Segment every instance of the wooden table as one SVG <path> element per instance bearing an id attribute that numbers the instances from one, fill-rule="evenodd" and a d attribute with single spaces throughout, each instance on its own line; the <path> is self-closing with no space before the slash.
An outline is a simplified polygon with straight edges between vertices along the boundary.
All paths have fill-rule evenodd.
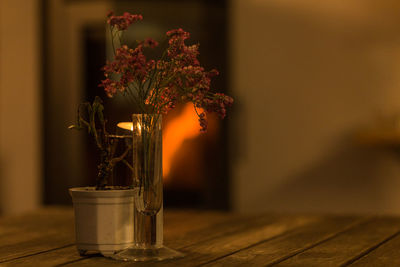
<path id="1" fill-rule="evenodd" d="M 400 266 L 400 218 L 384 216 L 339 216 L 267 214 L 260 216 L 242 216 L 228 213 L 197 211 L 165 211 L 164 244 L 187 254 L 182 259 L 153 263 L 120 262 L 98 256 L 94 257 L 83 257 L 79 256 L 74 245 L 73 213 L 70 208 L 47 208 L 24 216 L 0 219 L 0 266 L 204 266 L 318 266 Z"/>

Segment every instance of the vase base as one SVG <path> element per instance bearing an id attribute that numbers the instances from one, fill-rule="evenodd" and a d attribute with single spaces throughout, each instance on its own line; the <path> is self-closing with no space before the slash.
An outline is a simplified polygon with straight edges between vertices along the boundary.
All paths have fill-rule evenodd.
<path id="1" fill-rule="evenodd" d="M 134 247 L 128 248 L 118 252 L 110 256 L 112 258 L 116 260 L 125 261 L 160 261 L 170 259 L 180 258 L 184 256 L 184 254 L 175 250 L 163 246 L 159 248 L 138 248 Z"/>

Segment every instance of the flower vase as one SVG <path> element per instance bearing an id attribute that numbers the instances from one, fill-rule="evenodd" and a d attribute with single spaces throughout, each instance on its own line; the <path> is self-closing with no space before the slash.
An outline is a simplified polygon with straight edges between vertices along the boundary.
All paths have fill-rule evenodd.
<path id="1" fill-rule="evenodd" d="M 133 151 L 132 164 L 132 176 L 133 185 L 136 189 L 134 199 L 134 224 L 133 235 L 134 245 L 117 253 L 112 256 L 114 259 L 126 261 L 138 261 L 161 260 L 182 257 L 182 253 L 176 251 L 163 246 L 163 192 L 162 169 L 162 116 L 159 114 L 132 114 L 132 147 Z"/>

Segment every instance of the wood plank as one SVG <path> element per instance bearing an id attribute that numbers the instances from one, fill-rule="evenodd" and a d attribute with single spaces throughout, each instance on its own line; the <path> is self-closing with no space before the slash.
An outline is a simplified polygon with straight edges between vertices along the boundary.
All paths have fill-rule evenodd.
<path id="1" fill-rule="evenodd" d="M 71 266 L 189 266 L 210 265 L 215 266 L 262 265 L 275 264 L 293 266 L 335 266 L 352 264 L 358 266 L 400 266 L 400 255 L 397 251 L 400 246 L 400 219 L 392 217 L 379 217 L 369 220 L 365 218 L 349 216 L 307 216 L 274 214 L 261 216 L 244 216 L 226 213 L 202 211 L 165 211 L 165 245 L 178 249 L 186 254 L 185 258 L 171 261 L 143 263 L 119 262 L 101 257 L 84 258 L 79 256 L 74 245 L 73 218 L 72 209 L 51 208 L 27 215 L 11 218 L 0 218 L 0 266 L 53 266 L 58 265 Z"/>
<path id="2" fill-rule="evenodd" d="M 296 229 L 281 237 L 254 245 L 211 262 L 206 266 L 240 266 L 248 264 L 265 266 L 276 263 L 286 258 L 299 253 L 305 250 L 332 238 L 345 231 L 359 225 L 367 220 L 366 218 L 360 218 L 352 216 L 344 216 L 340 217 L 336 216 L 331 216 L 312 224 L 306 225 Z"/>
<path id="3" fill-rule="evenodd" d="M 200 242 L 204 242 L 208 240 L 213 240 L 220 237 L 234 233 L 244 231 L 250 228 L 254 228 L 261 227 L 268 224 L 275 223 L 282 220 L 287 220 L 294 219 L 296 216 L 285 216 L 277 214 L 268 214 L 263 216 L 257 215 L 248 216 L 238 215 L 232 215 L 225 220 L 219 223 L 210 224 L 209 227 L 196 231 L 191 231 L 186 233 L 181 230 L 170 235 L 170 238 L 165 238 L 165 245 L 173 248 L 182 249 L 189 246 L 194 245 Z M 205 214 L 202 220 L 210 221 L 209 215 Z M 169 224 L 167 224 L 166 230 L 169 231 Z M 184 224 L 188 222 L 183 219 Z"/>
<path id="4" fill-rule="evenodd" d="M 59 264 L 65 264 L 72 261 L 78 261 L 86 258 L 80 256 L 77 252 L 75 245 L 71 244 L 68 246 L 55 246 L 50 249 L 44 248 L 32 251 L 32 246 L 35 239 L 28 236 L 28 238 L 16 244 L 18 250 L 28 250 L 29 253 L 16 254 L 11 254 L 10 257 L 0 261 L 2 266 L 29 265 L 30 262 L 35 263 L 29 266 L 53 266 Z M 205 211 L 198 212 L 188 210 L 186 211 L 175 211 L 173 210 L 165 212 L 166 227 L 165 235 L 172 238 L 175 236 L 185 235 L 187 231 L 198 231 L 218 223 L 236 218 L 238 216 L 226 213 Z M 67 218 L 63 216 L 65 211 L 61 211 L 60 216 L 67 221 L 64 222 L 69 225 L 73 224 L 72 218 Z M 38 239 L 36 245 L 40 246 L 41 242 L 45 243 L 49 240 Z M 23 221 L 18 218 L 18 222 L 16 225 L 17 229 Z M 40 219 L 32 224 L 37 226 L 37 223 L 41 221 Z M 50 218 L 47 218 L 48 220 L 55 219 L 51 217 L 51 213 L 49 213 Z M 12 217 L 12 222 L 16 222 L 16 219 Z M 66 211 L 71 212 L 71 208 Z M 50 238 L 47 234 L 45 238 Z M 35 213 L 32 217 L 36 218 Z M 36 265 L 36 263 L 40 263 L 40 265 Z"/>
<path id="5" fill-rule="evenodd" d="M 226 212 L 212 211 L 177 210 L 166 210 L 164 213 L 164 238 L 165 242 L 178 242 L 186 239 L 186 235 L 195 232 L 197 232 L 203 229 L 207 229 L 209 226 L 223 224 L 228 221 L 242 219 L 243 216 Z"/>
<path id="6" fill-rule="evenodd" d="M 314 223 L 322 219 L 317 216 L 277 216 L 272 218 L 272 216 L 267 223 L 265 217 L 257 219 L 253 219 L 249 221 L 244 225 L 234 220 L 226 224 L 225 227 L 217 227 L 219 228 L 210 227 L 206 232 L 202 232 L 202 239 L 198 240 L 194 244 L 180 248 L 174 246 L 187 255 L 184 258 L 161 262 L 152 262 L 150 266 L 193 266 L 208 262 L 211 260 L 220 258 L 247 247 L 281 235 L 298 227 Z M 92 258 L 65 265 L 69 266 L 149 266 L 150 263 L 119 262 L 104 258 Z M 207 233 L 211 236 L 215 237 L 207 237 Z M 225 233 L 223 229 L 228 229 Z M 191 238 L 190 242 L 195 241 Z M 237 230 L 233 230 L 235 227 Z"/>
<path id="7" fill-rule="evenodd" d="M 62 265 L 69 262 L 78 261 L 82 259 L 82 258 L 77 252 L 75 245 L 71 245 L 63 248 L 59 248 L 41 253 L 37 253 L 33 255 L 26 257 L 22 257 L 8 261 L 0 263 L 1 267 L 26 266 L 38 266 L 42 267 Z"/>
<path id="8" fill-rule="evenodd" d="M 4 237 L 8 235 L 18 233 L 22 231 L 30 231 L 34 229 L 40 231 L 50 226 L 57 226 L 59 220 L 71 221 L 73 217 L 73 210 L 69 207 L 47 207 L 36 211 L 24 214 L 24 215 L 8 217 L 0 217 L 0 238 Z M 51 220 L 49 219 L 56 219 L 57 221 Z"/>
<path id="9" fill-rule="evenodd" d="M 0 221 L 0 262 L 24 256 L 31 255 L 45 251 L 74 244 L 74 235 L 73 214 L 72 209 L 68 208 L 58 208 L 47 208 L 36 212 L 21 216 L 8 218 L 2 218 Z"/>
<path id="10" fill-rule="evenodd" d="M 375 246 L 372 251 L 366 251 L 365 255 L 360 255 L 359 259 L 353 259 L 356 261 L 346 266 L 358 267 L 381 266 L 400 266 L 400 233 L 398 232 L 393 235 L 388 237 L 380 243 Z"/>
<path id="11" fill-rule="evenodd" d="M 367 253 L 388 238 L 392 236 L 400 231 L 400 218 L 380 217 L 351 229 L 323 243 L 286 260 L 277 265 L 278 266 L 343 266 L 363 255 Z"/>

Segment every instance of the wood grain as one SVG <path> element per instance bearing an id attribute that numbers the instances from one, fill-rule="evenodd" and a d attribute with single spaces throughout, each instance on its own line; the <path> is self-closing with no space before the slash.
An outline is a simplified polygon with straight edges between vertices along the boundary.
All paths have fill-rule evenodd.
<path id="1" fill-rule="evenodd" d="M 4 252 L 7 256 L 0 261 L 1 266 L 29 265 L 29 262 L 41 264 L 35 266 L 49 266 L 62 265 L 71 262 L 92 259 L 79 256 L 74 243 L 74 233 L 70 231 L 66 231 L 70 237 L 66 238 L 65 235 L 55 236 L 46 234 L 41 238 L 42 233 L 55 227 L 56 230 L 63 230 L 63 225 L 67 225 L 73 229 L 73 218 L 72 211 L 69 207 L 67 210 L 53 209 L 49 209 L 38 214 L 14 218 L 5 222 L 0 221 L 0 229 L 4 229 L 6 224 L 16 229 L 25 229 L 19 236 L 20 242 L 16 242 L 15 247 L 3 246 L 8 248 Z M 164 235 L 171 238 L 184 236 L 186 232 L 202 230 L 202 229 L 236 217 L 235 215 L 218 212 L 212 212 L 176 211 L 172 210 L 164 213 L 166 222 Z M 60 236 L 66 240 L 71 241 L 66 245 L 58 243 Z M 25 232 L 35 230 L 38 232 L 33 235 L 26 235 Z M 54 226 L 49 228 L 49 224 L 42 223 L 43 218 Z M 16 248 L 17 254 L 12 250 Z"/>
<path id="2" fill-rule="evenodd" d="M 248 264 L 261 265 L 263 266 L 275 264 L 312 247 L 332 238 L 341 233 L 358 225 L 366 220 L 365 218 L 357 218 L 352 216 L 348 217 L 327 217 L 319 221 L 312 224 L 297 228 L 283 236 L 272 240 L 255 245 L 222 258 L 207 265 L 208 266 L 239 266 Z"/>
<path id="3" fill-rule="evenodd" d="M 345 266 L 361 256 L 376 248 L 379 244 L 400 231 L 400 218 L 388 218 L 376 218 L 364 224 L 361 224 L 356 227 L 352 228 L 321 244 L 305 251 L 277 265 L 278 266 Z"/>
<path id="4" fill-rule="evenodd" d="M 0 218 L 0 266 L 169 266 L 327 266 L 400 266 L 400 218 L 384 216 L 350 216 L 294 215 L 272 214 L 246 216 L 228 213 L 204 211 L 180 210 L 166 210 L 164 216 L 164 230 L 165 244 L 186 254 L 184 258 L 170 261 L 141 263 L 133 262 L 119 262 L 99 256 L 81 257 L 77 252 L 74 243 L 73 213 L 71 208 L 46 208 L 34 213 L 12 218 Z"/>
<path id="5" fill-rule="evenodd" d="M 376 244 L 373 250 L 369 251 L 363 255 L 358 259 L 349 265 L 352 266 L 362 267 L 375 266 L 400 266 L 400 235 L 398 231 L 397 233 L 387 237 L 387 238 L 380 243 Z M 398 224 L 398 221 L 395 223 Z"/>
<path id="6" fill-rule="evenodd" d="M 180 259 L 151 263 L 151 266 L 196 266 L 207 262 L 230 254 L 259 242 L 274 238 L 298 227 L 319 221 L 321 218 L 317 216 L 296 216 L 268 215 L 241 222 L 236 220 L 230 220 L 216 227 L 212 226 L 207 229 L 194 233 L 187 238 L 192 245 L 180 247 L 181 246 L 171 247 L 177 249 L 186 254 L 184 258 Z M 149 266 L 149 263 L 117 262 L 109 259 L 101 258 L 92 258 L 65 265 L 68 266 L 91 266 L 95 264 L 99 266 Z"/>
<path id="7" fill-rule="evenodd" d="M 66 247 L 53 249 L 53 250 L 42 252 L 44 253 L 37 253 L 33 255 L 18 258 L 0 263 L 1 267 L 26 266 L 36 266 L 40 267 L 61 266 L 69 262 L 80 261 L 82 258 L 77 252 L 75 245 L 71 245 Z"/>
<path id="8" fill-rule="evenodd" d="M 4 218 L 0 220 L 0 263 L 5 261 L 46 251 L 62 247 L 74 245 L 74 235 L 73 214 L 72 209 L 54 208 L 47 208 L 34 213 L 29 214 L 12 218 Z"/>

